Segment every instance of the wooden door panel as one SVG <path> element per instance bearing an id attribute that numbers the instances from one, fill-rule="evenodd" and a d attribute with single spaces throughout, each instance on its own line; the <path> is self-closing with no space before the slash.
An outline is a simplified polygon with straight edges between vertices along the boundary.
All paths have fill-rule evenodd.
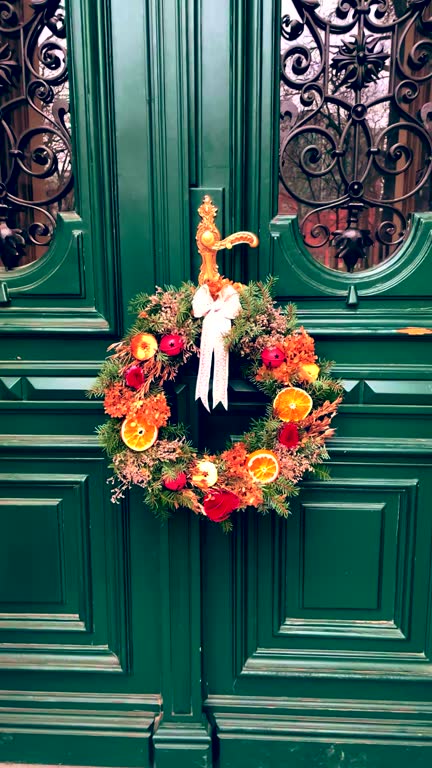
<path id="1" fill-rule="evenodd" d="M 150 765 L 150 740 L 152 724 L 160 708 L 160 662 L 158 636 L 158 593 L 153 587 L 158 575 L 159 523 L 143 512 L 140 504 L 112 505 L 110 501 L 107 467 L 91 429 L 74 434 L 73 423 L 83 428 L 84 418 L 76 419 L 71 412 L 68 433 L 2 435 L 1 447 L 0 498 L 1 557 L 0 570 L 0 665 L 2 679 L 0 727 L 12 735 L 5 748 L 11 760 L 18 760 L 25 754 L 41 763 L 67 755 L 71 764 L 89 761 L 106 765 Z"/>
<path id="2" fill-rule="evenodd" d="M 3 539 L 8 545 L 2 561 L 3 583 L 14 582 L 8 601 L 2 604 L 2 648 L 0 656 L 0 667 L 17 671 L 39 670 L 45 672 L 50 669 L 58 671 L 127 673 L 130 648 L 130 629 L 125 606 L 130 598 L 125 580 L 124 561 L 127 551 L 121 528 L 121 520 L 100 492 L 106 477 L 105 463 L 102 457 L 63 459 L 48 453 L 43 461 L 38 458 L 38 447 L 36 438 L 33 449 L 12 460 L 3 453 L 0 480 Z"/>
<path id="3" fill-rule="evenodd" d="M 310 731 L 316 731 L 317 735 L 304 735 L 306 728 L 297 725 L 299 721 L 275 717 L 269 720 L 250 717 L 226 719 L 222 716 L 218 721 L 221 765 L 231 768 L 246 766 L 253 768 L 264 765 L 268 768 L 276 768 L 282 764 L 288 768 L 308 768 L 315 765 L 345 765 L 361 768 L 368 766 L 402 766 L 408 763 L 415 768 L 426 768 L 430 765 L 431 751 L 424 737 L 430 737 L 430 723 L 414 719 L 404 730 L 404 744 L 400 744 L 400 735 L 396 727 L 385 722 L 379 727 L 369 730 L 367 721 L 359 719 L 347 719 L 334 723 L 308 717 Z M 364 741 L 355 742 L 341 735 L 342 729 L 364 731 Z M 261 736 L 253 742 L 250 737 L 251 731 Z M 377 735 L 383 740 L 382 744 L 371 742 Z"/>
<path id="4" fill-rule="evenodd" d="M 233 688 L 242 695 L 242 680 L 254 675 L 260 677 L 260 688 L 270 694 L 273 679 L 294 676 L 300 678 L 297 687 L 301 691 L 301 678 L 307 675 L 345 680 L 352 678 L 391 680 L 396 679 L 427 680 L 432 673 L 428 619 L 430 607 L 429 564 L 432 556 L 430 539 L 431 527 L 426 500 L 431 492 L 430 458 L 421 463 L 381 457 L 372 464 L 366 450 L 355 461 L 333 459 L 333 480 L 326 483 L 306 483 L 288 521 L 266 518 L 256 522 L 250 518 L 241 522 L 232 546 L 209 535 L 204 559 L 206 586 L 213 598 L 210 609 L 205 614 L 206 637 L 211 637 L 230 621 L 231 610 L 234 628 L 233 649 L 223 667 L 237 669 L 227 688 L 222 687 L 219 675 L 212 672 L 222 666 L 221 660 L 211 656 L 211 638 L 207 672 L 209 698 Z M 230 564 L 233 585 L 229 604 L 222 598 L 218 603 L 216 585 L 219 577 L 212 548 L 222 551 Z M 241 596 L 246 584 L 247 600 Z"/>
<path id="5" fill-rule="evenodd" d="M 396 562 L 401 545 L 399 539 L 408 524 L 404 493 L 408 495 L 412 508 L 417 482 L 402 484 L 382 480 L 372 486 L 370 477 L 366 483 L 351 477 L 344 480 L 334 479 L 325 484 L 307 485 L 296 507 L 295 523 L 288 532 L 288 526 L 273 535 L 285 542 L 283 555 L 289 565 L 284 581 L 286 597 L 279 631 L 297 634 L 326 634 L 336 639 L 350 636 L 367 637 L 398 636 L 399 628 L 394 626 L 396 591 L 396 574 L 403 571 L 403 564 Z M 411 587 L 409 582 L 402 587 L 409 592 Z"/>

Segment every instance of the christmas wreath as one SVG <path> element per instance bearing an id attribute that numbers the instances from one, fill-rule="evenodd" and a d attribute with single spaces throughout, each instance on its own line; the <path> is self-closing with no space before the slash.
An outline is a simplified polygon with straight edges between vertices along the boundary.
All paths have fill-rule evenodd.
<path id="1" fill-rule="evenodd" d="M 196 287 L 190 282 L 176 287 L 157 288 L 154 294 L 140 294 L 133 301 L 132 308 L 137 314 L 135 323 L 124 339 L 110 348 L 111 355 L 104 363 L 91 393 L 104 396 L 104 410 L 111 418 L 98 429 L 100 441 L 112 461 L 113 501 L 118 501 L 132 485 L 141 486 L 145 492 L 145 502 L 162 517 L 183 506 L 230 529 L 232 512 L 252 507 L 261 513 L 273 509 L 280 515 L 287 516 L 289 497 L 298 493 L 298 482 L 309 472 L 324 478 L 326 472 L 322 464 L 328 458 L 325 442 L 333 433 L 331 422 L 341 401 L 341 384 L 329 376 L 331 364 L 317 360 L 313 340 L 303 327 L 297 328 L 294 306 L 278 307 L 272 298 L 273 278 L 264 283 L 252 282 L 246 286 L 233 283 L 217 274 Z M 213 407 L 220 403 L 227 408 L 228 360 L 230 354 L 236 354 L 242 364 L 242 374 L 270 399 L 265 416 L 251 421 L 249 430 L 219 454 L 201 453 L 189 442 L 184 425 L 168 423 L 171 411 L 167 395 L 168 383 L 174 381 L 183 367 L 199 355 L 196 395 L 208 410 L 208 391 L 213 360 Z"/>

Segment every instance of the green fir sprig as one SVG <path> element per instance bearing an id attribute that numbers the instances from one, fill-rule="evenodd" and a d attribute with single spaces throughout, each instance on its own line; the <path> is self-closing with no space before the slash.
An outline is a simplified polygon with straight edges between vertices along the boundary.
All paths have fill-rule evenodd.
<path id="1" fill-rule="evenodd" d="M 101 446 L 107 454 L 111 457 L 118 453 L 125 452 L 127 449 L 121 438 L 120 430 L 121 426 L 121 421 L 116 419 L 111 419 L 96 428 L 96 432 Z"/>
<path id="2" fill-rule="evenodd" d="M 87 393 L 87 397 L 99 397 L 104 395 L 106 390 L 113 384 L 120 380 L 118 361 L 112 358 L 107 358 L 103 363 L 97 377 L 90 388 Z"/>

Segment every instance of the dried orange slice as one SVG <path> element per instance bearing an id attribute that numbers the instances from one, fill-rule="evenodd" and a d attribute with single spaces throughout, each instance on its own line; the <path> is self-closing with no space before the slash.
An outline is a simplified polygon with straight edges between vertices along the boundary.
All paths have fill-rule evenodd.
<path id="1" fill-rule="evenodd" d="M 140 452 L 149 449 L 155 442 L 158 435 L 158 430 L 155 426 L 150 425 L 137 415 L 126 418 L 123 422 L 121 429 L 121 437 L 126 446 L 132 450 Z"/>
<path id="2" fill-rule="evenodd" d="M 274 411 L 277 417 L 286 422 L 297 422 L 305 418 L 311 412 L 313 405 L 312 397 L 306 392 L 300 388 L 294 387 L 289 387 L 281 390 L 274 400 L 273 405 Z"/>
<path id="3" fill-rule="evenodd" d="M 247 465 L 249 472 L 256 482 L 261 484 L 265 484 L 275 481 L 279 474 L 280 468 L 277 456 L 271 450 L 260 450 L 253 451 L 249 456 Z"/>
<path id="4" fill-rule="evenodd" d="M 132 337 L 130 341 L 131 353 L 138 360 L 143 361 L 151 359 L 155 354 L 158 348 L 158 343 L 156 339 L 152 334 L 146 333 L 140 333 Z"/>

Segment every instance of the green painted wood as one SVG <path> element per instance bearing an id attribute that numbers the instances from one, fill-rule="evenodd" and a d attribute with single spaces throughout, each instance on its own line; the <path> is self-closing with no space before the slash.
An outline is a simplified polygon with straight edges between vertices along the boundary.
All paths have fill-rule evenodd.
<path id="1" fill-rule="evenodd" d="M 2 691 L 0 721 L 2 732 L 2 753 L 18 764 L 26 756 L 40 764 L 57 764 L 61 754 L 68 765 L 81 765 L 87 762 L 93 765 L 112 766 L 126 764 L 132 766 L 148 768 L 153 765 L 152 757 L 151 736 L 154 719 L 158 708 L 158 701 L 156 697 L 72 693 Z"/>
<path id="2" fill-rule="evenodd" d="M 358 768 L 429 768 L 431 743 L 431 458 L 432 362 L 429 337 L 406 337 L 396 332 L 402 325 L 430 326 L 431 213 L 415 217 L 410 240 L 391 262 L 361 276 L 332 275 L 314 263 L 301 245 L 294 220 L 276 216 L 278 103 L 278 4 L 268 0 L 130 1 L 88 2 L 69 2 L 77 210 L 61 217 L 54 247 L 39 263 L 7 276 L 11 304 L 0 306 L 0 639 L 2 760 L 114 766 L 227 766 Z M 84 396 L 109 345 L 129 322 L 127 304 L 136 291 L 196 276 L 198 264 L 195 247 L 196 207 L 207 192 L 219 207 L 218 225 L 224 235 L 243 227 L 259 233 L 259 251 L 236 249 L 221 256 L 221 269 L 234 279 L 261 278 L 278 272 L 280 301 L 296 298 L 302 322 L 316 334 L 320 356 L 335 360 L 347 394 L 337 420 L 338 435 L 331 445 L 332 479 L 329 483 L 306 482 L 288 520 L 241 515 L 231 537 L 182 511 L 162 528 L 143 506 L 138 488 L 118 507 L 110 504 L 107 466 L 93 431 L 103 417 L 101 404 Z M 174 411 L 190 428 L 193 442 L 212 451 L 243 431 L 265 400 L 243 381 L 233 365 L 229 392 L 230 410 L 209 415 L 194 404 L 194 376 L 177 381 Z M 345 303 L 352 285 L 359 303 Z"/>
<path id="3" fill-rule="evenodd" d="M 68 59 L 70 63 L 72 98 L 71 108 L 74 169 L 76 180 L 76 211 L 59 215 L 56 234 L 52 248 L 37 262 L 6 274 L 10 303 L 0 310 L 0 331 L 4 329 L 9 337 L 13 334 L 42 334 L 81 332 L 103 335 L 116 332 L 118 327 L 116 285 L 117 264 L 116 249 L 116 185 L 112 114 L 112 68 L 104 66 L 111 57 L 110 38 L 110 4 L 99 0 L 90 7 L 84 2 L 68 3 Z"/>
<path id="4" fill-rule="evenodd" d="M 209 768 L 213 763 L 212 743 L 209 723 L 205 720 L 200 723 L 190 723 L 178 721 L 176 724 L 164 722 L 156 731 L 152 740 L 154 751 L 154 768 L 170 768 L 174 765 L 180 768 L 188 768 L 192 765 L 196 765 L 202 768 Z"/>
<path id="5" fill-rule="evenodd" d="M 0 576 L 0 602 L 4 604 L 8 602 L 25 606 L 30 605 L 34 611 L 35 605 L 50 604 L 54 613 L 54 606 L 64 603 L 64 579 L 62 571 L 63 562 L 61 549 L 62 539 L 63 505 L 57 497 L 36 499 L 31 489 L 29 498 L 2 498 L 3 514 L 2 518 L 4 529 L 1 537 L 0 552 L 1 571 Z M 35 553 L 33 541 L 41 535 L 41 545 Z M 8 621 L 13 625 L 17 621 L 13 614 Z M 79 621 L 76 611 L 70 619 Z M 41 617 L 34 616 L 35 625 Z M 23 537 L 23 531 L 27 531 L 29 536 Z M 26 563 L 26 569 L 22 568 L 22 562 Z"/>
<path id="6" fill-rule="evenodd" d="M 324 617 L 327 610 L 334 616 L 340 611 L 352 611 L 357 616 L 359 611 L 377 611 L 380 601 L 380 556 L 384 503 L 365 502 L 357 504 L 352 500 L 320 502 L 321 493 L 318 498 L 311 502 L 303 499 L 301 506 L 303 517 L 303 556 L 302 606 L 305 611 L 314 610 Z M 341 549 L 340 540 L 345 540 L 348 544 Z"/>
<path id="7" fill-rule="evenodd" d="M 398 329 L 410 326 L 431 327 L 431 296 L 426 287 L 431 267 L 431 255 L 430 242 L 432 223 L 432 213 L 414 215 L 411 230 L 411 236 L 397 254 L 388 262 L 372 270 L 352 275 L 329 270 L 313 260 L 302 243 L 295 217 L 275 216 L 270 225 L 270 230 L 275 240 L 272 250 L 273 270 L 282 276 L 277 289 L 282 302 L 289 298 L 298 301 L 301 319 L 318 334 L 395 334 Z M 352 285 L 356 286 L 357 302 L 353 307 L 346 303 Z M 316 300 L 325 308 L 320 310 Z"/>

